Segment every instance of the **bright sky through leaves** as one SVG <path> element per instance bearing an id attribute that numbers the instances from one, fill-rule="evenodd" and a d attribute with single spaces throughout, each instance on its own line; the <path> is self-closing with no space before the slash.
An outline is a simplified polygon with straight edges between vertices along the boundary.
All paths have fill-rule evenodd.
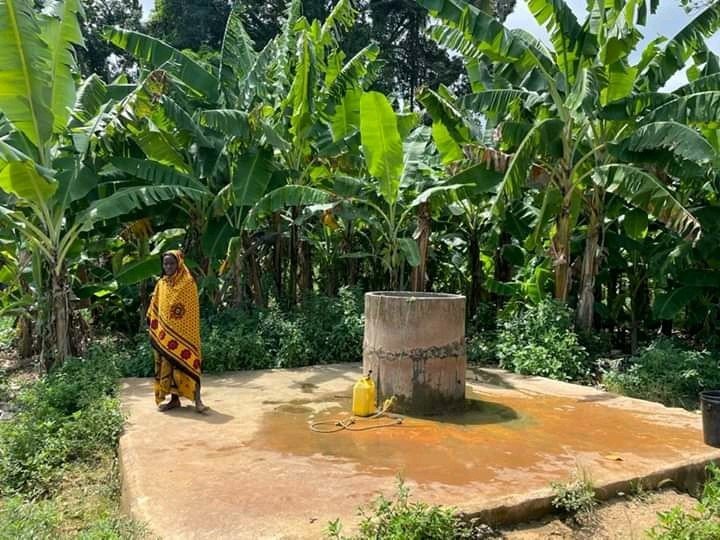
<path id="1" fill-rule="evenodd" d="M 686 13 L 680 5 L 679 0 L 661 0 L 657 12 L 653 15 L 648 15 L 647 25 L 639 30 L 644 33 L 644 38 L 637 50 L 639 55 L 645 45 L 658 36 L 662 35 L 667 38 L 671 38 L 692 19 L 696 16 L 697 12 Z M 539 26 L 530 12 L 524 0 L 519 0 L 514 10 L 508 18 L 505 24 L 511 28 L 523 28 L 549 45 L 549 38 L 545 29 Z M 586 0 L 565 0 L 582 23 L 587 12 L 585 8 Z M 685 83 L 687 79 L 684 72 L 677 72 L 668 82 L 666 89 L 671 90 Z M 710 49 L 716 53 L 720 53 L 720 31 L 706 41 Z"/>
<path id="2" fill-rule="evenodd" d="M 648 16 L 648 25 L 642 29 L 646 35 L 642 42 L 643 46 L 656 37 L 660 35 L 670 38 L 694 17 L 695 13 L 686 13 L 680 5 L 679 0 L 661 0 L 657 14 Z M 527 30 L 547 43 L 549 43 L 547 32 L 537 24 L 530 12 L 524 0 L 518 0 L 515 9 L 507 19 L 506 24 L 510 28 L 518 27 Z M 566 0 L 581 21 L 584 19 L 586 0 Z M 679 72 L 670 79 L 666 88 L 671 90 L 687 82 L 684 72 Z M 715 53 L 720 53 L 720 31 L 707 41 L 709 46 Z M 143 12 L 143 19 L 146 20 L 156 0 L 142 0 Z M 641 46 L 638 51 L 642 50 Z"/>

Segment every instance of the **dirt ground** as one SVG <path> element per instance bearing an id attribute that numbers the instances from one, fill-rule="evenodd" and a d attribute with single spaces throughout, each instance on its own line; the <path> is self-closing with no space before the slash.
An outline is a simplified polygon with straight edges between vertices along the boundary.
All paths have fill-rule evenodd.
<path id="1" fill-rule="evenodd" d="M 0 351 L 0 421 L 9 419 L 15 411 L 15 407 L 13 401 L 22 387 L 37 379 L 40 375 L 40 367 L 30 360 L 20 361 L 12 351 Z"/>
<path id="2" fill-rule="evenodd" d="M 646 492 L 636 496 L 620 497 L 599 505 L 590 517 L 584 520 L 582 526 L 573 523 L 571 519 L 564 520 L 556 516 L 548 516 L 544 520 L 501 530 L 502 538 L 509 540 L 639 540 L 647 538 L 646 531 L 658 524 L 657 513 L 667 511 L 676 506 L 689 511 L 694 509 L 698 501 L 689 495 L 669 489 L 655 492 Z"/>

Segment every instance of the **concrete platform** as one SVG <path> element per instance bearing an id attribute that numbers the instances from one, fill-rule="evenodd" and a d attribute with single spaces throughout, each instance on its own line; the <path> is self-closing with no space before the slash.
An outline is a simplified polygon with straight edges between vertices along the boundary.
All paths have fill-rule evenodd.
<path id="1" fill-rule="evenodd" d="M 546 379 L 522 377 L 499 370 L 477 369 L 468 371 L 468 412 L 429 419 L 407 418 L 402 425 L 367 431 L 320 434 L 309 430 L 309 423 L 348 415 L 353 385 L 361 373 L 359 364 L 340 364 L 293 370 L 244 372 L 204 378 L 204 399 L 213 411 L 201 416 L 189 406 L 162 414 L 155 409 L 150 379 L 124 379 L 121 395 L 128 419 L 120 444 L 123 503 L 132 516 L 146 522 L 153 533 L 166 538 L 321 538 L 328 521 L 340 517 L 348 527 L 357 523 L 357 507 L 373 500 L 380 493 L 393 495 L 397 474 L 403 475 L 414 499 L 451 506 L 496 524 L 529 520 L 550 511 L 551 482 L 569 480 L 578 468 L 590 476 L 602 498 L 627 489 L 640 478 L 647 489 L 669 481 L 686 489 L 698 481 L 707 462 L 720 459 L 720 450 L 703 445 L 700 415 Z"/>

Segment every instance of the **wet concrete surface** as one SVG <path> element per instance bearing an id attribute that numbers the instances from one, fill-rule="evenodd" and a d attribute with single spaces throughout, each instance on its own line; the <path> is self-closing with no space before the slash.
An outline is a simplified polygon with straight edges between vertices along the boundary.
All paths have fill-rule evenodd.
<path id="1" fill-rule="evenodd" d="M 153 532 L 167 538 L 321 538 L 328 521 L 340 517 L 348 528 L 357 522 L 357 507 L 373 500 L 380 493 L 392 495 L 398 474 L 403 476 L 415 499 L 448 506 L 498 522 L 531 519 L 549 508 L 550 482 L 567 481 L 580 468 L 606 496 L 627 487 L 628 482 L 643 478 L 649 486 L 671 477 L 676 484 L 694 481 L 705 462 L 720 458 L 720 451 L 703 445 L 700 418 L 697 414 L 541 378 L 527 378 L 496 370 L 469 370 L 465 411 L 425 418 L 406 417 L 401 425 L 368 430 L 321 434 L 310 430 L 310 424 L 349 418 L 352 385 L 360 375 L 360 365 L 340 364 L 302 369 L 248 372 L 204 379 L 205 402 L 213 408 L 208 415 L 197 415 L 190 406 L 163 414 L 155 411 L 150 380 L 130 379 L 123 382 L 122 400 L 129 417 L 120 445 L 124 505 L 137 518 L 147 522 Z M 358 421 L 352 428 L 363 428 L 388 422 L 382 419 Z"/>

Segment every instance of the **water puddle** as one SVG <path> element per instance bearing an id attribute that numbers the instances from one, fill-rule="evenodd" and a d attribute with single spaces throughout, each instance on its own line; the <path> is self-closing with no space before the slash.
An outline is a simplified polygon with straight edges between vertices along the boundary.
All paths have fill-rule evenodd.
<path id="1" fill-rule="evenodd" d="M 486 483 L 536 480 L 537 485 L 547 485 L 547 481 L 564 475 L 575 467 L 578 456 L 603 462 L 603 455 L 620 456 L 621 460 L 608 461 L 603 465 L 629 467 L 653 459 L 680 459 L 693 438 L 699 437 L 696 429 L 659 425 L 638 414 L 590 401 L 550 396 L 522 397 L 496 396 L 483 400 L 470 393 L 465 411 L 425 418 L 406 417 L 402 425 L 361 431 L 320 434 L 309 430 L 310 423 L 350 418 L 350 395 L 349 391 L 340 395 L 314 395 L 314 399 L 300 399 L 281 403 L 266 401 L 272 408 L 263 414 L 259 429 L 248 446 L 275 451 L 287 456 L 317 457 L 335 462 L 354 464 L 362 473 L 385 477 L 399 474 L 420 483 L 438 482 L 449 485 L 465 485 L 476 482 Z M 357 426 L 367 426 L 387 422 L 386 420 L 358 420 Z"/>

